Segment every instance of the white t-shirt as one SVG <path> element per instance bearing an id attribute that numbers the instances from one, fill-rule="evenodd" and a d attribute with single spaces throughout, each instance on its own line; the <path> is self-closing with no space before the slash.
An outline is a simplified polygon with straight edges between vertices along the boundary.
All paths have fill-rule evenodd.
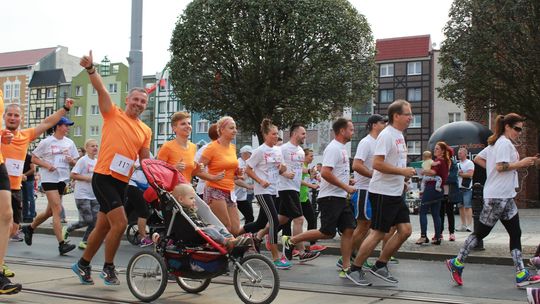
<path id="1" fill-rule="evenodd" d="M 486 173 L 487 177 L 484 188 L 483 193 L 484 198 L 513 198 L 517 195 L 515 189 L 519 186 L 517 170 L 515 170 L 500 172 L 496 170 L 496 164 L 501 162 L 512 163 L 519 161 L 519 154 L 512 142 L 503 135 L 494 144 L 491 149 L 485 148 L 479 155 L 486 160 Z"/>
<path id="2" fill-rule="evenodd" d="M 235 191 L 234 191 L 237 201 L 243 201 L 247 200 L 247 197 L 248 193 L 252 193 L 252 190 L 247 190 L 249 189 L 239 186 L 235 185 Z M 239 159 L 238 157 L 239 166 L 237 166 L 241 169 L 245 169 L 247 165 L 246 161 L 244 160 L 240 157 Z M 244 172 L 244 182 L 251 185 L 255 182 Z"/>
<path id="3" fill-rule="evenodd" d="M 301 184 L 302 178 L 302 171 L 305 154 L 302 148 L 291 143 L 288 142 L 280 147 L 282 153 L 283 161 L 287 167 L 287 172 L 294 172 L 294 178 L 290 179 L 282 175 L 279 176 L 278 191 L 289 190 L 293 190 L 299 192 Z"/>
<path id="4" fill-rule="evenodd" d="M 347 150 L 345 145 L 333 139 L 324 150 L 322 167 L 332 167 L 332 174 L 337 177 L 338 180 L 348 185 L 349 183 L 350 171 L 349 158 Z M 321 178 L 320 189 L 318 198 L 333 196 L 347 198 L 347 192 L 343 189 L 327 182 L 324 178 Z"/>
<path id="5" fill-rule="evenodd" d="M 459 161 L 458 164 L 458 169 L 462 171 L 463 173 L 467 173 L 468 171 L 473 170 L 474 172 L 475 167 L 473 162 L 470 160 L 468 159 L 463 160 L 465 161 Z M 471 182 L 469 187 L 466 188 L 462 187 L 461 188 L 463 178 L 462 177 L 458 175 L 458 185 L 461 187 L 459 188 L 470 189 L 472 188 L 472 182 Z"/>
<path id="6" fill-rule="evenodd" d="M 198 180 L 196 188 L 196 193 L 201 195 L 204 194 L 205 184 L 205 180 L 201 178 L 197 177 Z M 203 145 L 196 153 L 195 158 L 195 162 L 199 163 L 201 158 L 202 154 L 209 144 L 208 142 L 207 144 Z M 207 172 L 207 168 L 205 166 L 204 171 Z"/>
<path id="7" fill-rule="evenodd" d="M 76 164 L 70 172 L 76 173 L 83 176 L 92 176 L 93 174 L 95 165 L 97 161 L 97 158 L 92 159 L 85 155 L 78 160 Z M 80 199 L 95 200 L 96 198 L 93 191 L 91 183 L 86 181 L 76 180 L 74 190 L 74 199 Z"/>
<path id="8" fill-rule="evenodd" d="M 394 167 L 405 168 L 407 163 L 407 146 L 404 138 L 402 132 L 389 125 L 380 133 L 376 141 L 375 156 L 384 156 L 384 162 Z M 369 185 L 368 192 L 391 196 L 401 196 L 403 192 L 404 182 L 405 177 L 403 175 L 387 174 L 381 173 L 380 171 L 374 170 L 372 178 Z"/>
<path id="9" fill-rule="evenodd" d="M 70 165 L 65 157 L 69 156 L 76 160 L 79 156 L 77 149 L 74 143 L 71 139 L 64 137 L 60 140 L 51 135 L 41 141 L 32 153 L 32 154 L 53 165 L 57 169 L 52 172 L 43 168 L 40 172 L 42 182 L 51 183 L 55 183 L 68 181 L 70 178 Z"/>
<path id="10" fill-rule="evenodd" d="M 362 160 L 364 165 L 370 170 L 374 169 L 373 168 L 373 163 L 374 153 L 377 139 L 368 134 L 358 144 L 356 153 L 354 159 Z M 371 178 L 362 175 L 354 171 L 355 189 L 368 190 Z"/>
<path id="11" fill-rule="evenodd" d="M 280 148 L 276 146 L 270 147 L 264 143 L 256 148 L 253 152 L 251 156 L 247 161 L 247 165 L 252 168 L 257 176 L 261 179 L 271 183 L 267 188 L 263 188 L 259 183 L 255 183 L 254 188 L 254 194 L 257 195 L 268 194 L 273 195 L 277 195 L 277 186 L 279 174 L 279 169 L 282 159 Z"/>

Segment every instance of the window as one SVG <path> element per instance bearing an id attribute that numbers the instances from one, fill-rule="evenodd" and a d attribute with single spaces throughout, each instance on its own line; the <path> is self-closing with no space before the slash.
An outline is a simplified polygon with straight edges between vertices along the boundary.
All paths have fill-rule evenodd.
<path id="1" fill-rule="evenodd" d="M 37 107 L 35 113 L 35 118 L 37 119 L 41 119 L 41 108 Z"/>
<path id="2" fill-rule="evenodd" d="M 98 105 L 91 105 L 91 114 L 94 115 L 99 115 L 99 109 Z"/>
<path id="3" fill-rule="evenodd" d="M 81 86 L 76 86 L 75 89 L 75 95 L 78 96 L 83 96 L 83 91 Z"/>
<path id="4" fill-rule="evenodd" d="M 119 65 L 113 65 L 112 68 L 112 74 L 117 74 L 119 71 Z"/>
<path id="5" fill-rule="evenodd" d="M 422 99 L 421 89 L 419 88 L 410 88 L 408 89 L 407 100 L 410 101 L 421 101 Z"/>
<path id="6" fill-rule="evenodd" d="M 420 155 L 421 153 L 421 141 L 407 141 L 407 145 L 408 155 Z"/>
<path id="7" fill-rule="evenodd" d="M 51 99 L 54 98 L 54 93 L 53 89 L 49 88 L 47 88 L 46 91 L 46 97 L 47 99 Z"/>
<path id="8" fill-rule="evenodd" d="M 11 94 L 12 96 L 11 90 L 12 88 L 11 83 L 10 81 L 6 81 L 4 84 L 4 88 L 3 91 L 4 95 L 4 99 L 8 100 L 11 99 Z"/>
<path id="9" fill-rule="evenodd" d="M 393 102 L 394 100 L 394 91 L 392 90 L 380 90 L 380 102 Z"/>
<path id="10" fill-rule="evenodd" d="M 407 75 L 418 75 L 422 74 L 422 69 L 421 62 L 409 62 L 407 65 Z"/>
<path id="11" fill-rule="evenodd" d="M 422 125 L 421 120 L 421 115 L 413 115 L 412 118 L 411 122 L 409 126 L 409 128 L 421 128 Z"/>
<path id="12" fill-rule="evenodd" d="M 164 122 L 160 122 L 159 124 L 158 122 L 158 135 L 165 135 L 165 124 Z"/>
<path id="13" fill-rule="evenodd" d="M 43 117 L 47 117 L 53 114 L 53 107 L 45 107 L 45 116 Z"/>
<path id="14" fill-rule="evenodd" d="M 74 131 L 74 136 L 78 136 L 76 137 L 82 136 L 81 127 L 79 126 L 75 126 Z"/>
<path id="15" fill-rule="evenodd" d="M 381 64 L 380 67 L 380 77 L 389 77 L 394 75 L 394 64 Z"/>
<path id="16" fill-rule="evenodd" d="M 90 132 L 90 136 L 98 136 L 99 134 L 99 126 L 91 126 Z"/>
<path id="17" fill-rule="evenodd" d="M 199 120 L 197 123 L 197 133 L 208 133 L 209 124 L 208 120 Z"/>
<path id="18" fill-rule="evenodd" d="M 12 96 L 13 94 L 13 99 L 19 99 L 20 97 L 20 80 L 19 82 L 18 80 L 13 83 L 12 91 L 13 89 Z"/>
<path id="19" fill-rule="evenodd" d="M 455 113 L 448 113 L 449 117 L 449 118 L 448 122 L 450 123 L 452 122 L 461 121 L 461 113 L 457 112 L 453 112 Z"/>
<path id="20" fill-rule="evenodd" d="M 83 110 L 81 106 L 76 106 L 75 109 L 75 116 L 82 116 L 83 114 Z"/>
<path id="21" fill-rule="evenodd" d="M 158 108 L 158 113 L 166 113 L 167 109 L 167 105 L 166 101 L 159 101 Z"/>
<path id="22" fill-rule="evenodd" d="M 36 97 L 34 98 L 39 99 L 41 98 L 41 89 L 36 89 Z"/>
<path id="23" fill-rule="evenodd" d="M 116 83 L 112 83 L 108 85 L 108 91 L 111 93 L 117 93 L 118 88 Z"/>

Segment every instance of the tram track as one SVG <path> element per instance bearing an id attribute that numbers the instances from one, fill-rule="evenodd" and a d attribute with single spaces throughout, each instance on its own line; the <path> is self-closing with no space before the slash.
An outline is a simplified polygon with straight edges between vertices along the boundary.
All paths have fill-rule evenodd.
<path id="1" fill-rule="evenodd" d="M 322 286 L 318 286 L 316 291 L 312 287 L 296 286 L 283 281 L 279 289 L 294 292 L 302 292 L 328 295 L 351 296 L 360 296 L 366 298 L 372 298 L 374 302 L 379 302 L 384 303 L 385 300 L 394 301 L 403 301 L 422 303 L 459 304 L 470 304 L 471 300 L 445 298 L 444 295 L 432 295 L 428 296 L 416 295 L 408 295 L 398 290 L 391 294 L 386 294 L 374 293 L 373 290 L 367 289 L 358 290 L 360 288 L 351 287 L 350 291 L 344 290 L 333 290 L 321 288 Z M 22 293 L 28 293 L 47 297 L 68 299 L 92 303 L 131 303 L 141 303 L 136 300 L 109 299 L 101 297 L 65 292 L 35 288 L 23 288 Z M 30 261 L 26 260 L 11 260 L 9 264 L 18 264 L 31 266 L 70 270 L 70 266 L 41 260 L 34 260 Z M 233 285 L 232 281 L 228 276 L 216 278 L 212 280 L 212 284 L 227 285 Z M 120 268 L 119 274 L 125 275 L 125 268 Z"/>

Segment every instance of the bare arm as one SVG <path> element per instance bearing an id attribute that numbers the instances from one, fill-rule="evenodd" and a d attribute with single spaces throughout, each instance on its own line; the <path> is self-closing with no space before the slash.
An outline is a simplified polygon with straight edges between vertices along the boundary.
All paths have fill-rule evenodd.
<path id="1" fill-rule="evenodd" d="M 509 171 L 518 169 L 523 168 L 534 165 L 538 157 L 526 157 L 514 163 L 501 162 L 496 164 L 496 170 L 499 172 Z"/>
<path id="2" fill-rule="evenodd" d="M 89 176 L 84 175 L 72 172 L 71 171 L 70 176 L 73 180 L 77 180 L 81 181 L 90 182 L 92 181 L 92 177 L 91 175 Z"/>
<path id="3" fill-rule="evenodd" d="M 349 193 L 353 193 L 355 191 L 354 187 L 340 181 L 333 173 L 333 168 L 331 167 L 323 166 L 321 170 L 321 176 L 329 183 L 346 191 Z"/>
<path id="4" fill-rule="evenodd" d="M 240 179 L 235 179 L 235 185 L 248 189 L 253 189 L 253 186 L 245 182 L 244 180 Z"/>
<path id="5" fill-rule="evenodd" d="M 32 163 L 36 164 L 37 165 L 50 171 L 53 171 L 57 169 L 53 166 L 53 165 L 46 161 L 45 161 L 38 157 L 34 155 L 32 155 Z"/>
<path id="6" fill-rule="evenodd" d="M 371 178 L 372 176 L 372 171 L 366 166 L 365 165 L 363 160 L 359 159 L 354 159 L 353 162 L 352 169 L 356 172 L 365 177 Z"/>
<path id="7" fill-rule="evenodd" d="M 73 99 L 68 98 L 65 102 L 63 107 L 51 115 L 47 117 L 43 120 L 41 122 L 38 126 L 35 127 L 35 136 L 38 137 L 46 131 L 56 125 L 60 119 L 68 113 L 68 112 L 64 107 L 71 109 L 74 103 Z"/>
<path id="8" fill-rule="evenodd" d="M 113 105 L 112 101 L 108 92 L 105 86 L 101 77 L 93 65 L 92 51 L 90 51 L 88 56 L 83 56 L 80 61 L 80 65 L 86 69 L 89 75 L 90 80 L 95 90 L 97 91 L 99 108 L 102 113 L 107 113 L 112 109 Z"/>
<path id="9" fill-rule="evenodd" d="M 150 158 L 150 152 L 149 148 L 145 147 L 144 147 L 140 149 L 138 153 L 139 155 L 139 159 L 141 160 Z"/>
<path id="10" fill-rule="evenodd" d="M 408 178 L 412 177 L 416 173 L 415 169 L 410 167 L 402 168 L 393 166 L 385 162 L 384 161 L 385 157 L 381 155 L 375 155 L 374 159 L 373 168 L 378 171 L 382 173 L 387 174 L 402 175 Z"/>
<path id="11" fill-rule="evenodd" d="M 486 167 L 486 160 L 478 155 L 476 155 L 473 160 L 475 164 L 476 164 L 485 169 Z"/>
<path id="12" fill-rule="evenodd" d="M 250 166 L 247 166 L 245 169 L 246 174 L 256 182 L 260 184 L 262 187 L 267 188 L 270 184 L 269 182 L 258 177 L 256 173 L 254 171 Z"/>
<path id="13" fill-rule="evenodd" d="M 469 170 L 465 172 L 458 172 L 458 175 L 463 178 L 472 178 L 473 174 L 474 174 L 474 170 Z"/>

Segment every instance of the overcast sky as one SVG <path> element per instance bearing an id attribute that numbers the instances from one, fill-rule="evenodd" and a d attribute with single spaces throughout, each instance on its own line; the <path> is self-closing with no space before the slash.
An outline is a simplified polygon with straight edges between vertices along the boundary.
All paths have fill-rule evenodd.
<path id="1" fill-rule="evenodd" d="M 69 48 L 69 53 L 78 57 L 92 49 L 96 61 L 100 61 L 106 54 L 112 62 L 125 61 L 130 49 L 130 22 L 131 0 L 93 0 L 89 1 L 71 0 L 56 0 L 52 1 L 34 0 L 19 0 L 4 3 L 0 15 L 0 28 L 2 28 L 2 41 L 0 45 L 0 52 L 6 52 L 63 45 Z M 351 2 L 359 12 L 366 16 L 376 39 L 426 34 L 430 34 L 432 41 L 439 45 L 443 39 L 442 29 L 446 23 L 452 0 L 352 0 Z M 145 75 L 161 71 L 169 58 L 168 48 L 172 31 L 178 17 L 190 1 L 184 0 L 167 0 L 151 1 L 145 0 L 143 4 L 143 63 Z"/>

